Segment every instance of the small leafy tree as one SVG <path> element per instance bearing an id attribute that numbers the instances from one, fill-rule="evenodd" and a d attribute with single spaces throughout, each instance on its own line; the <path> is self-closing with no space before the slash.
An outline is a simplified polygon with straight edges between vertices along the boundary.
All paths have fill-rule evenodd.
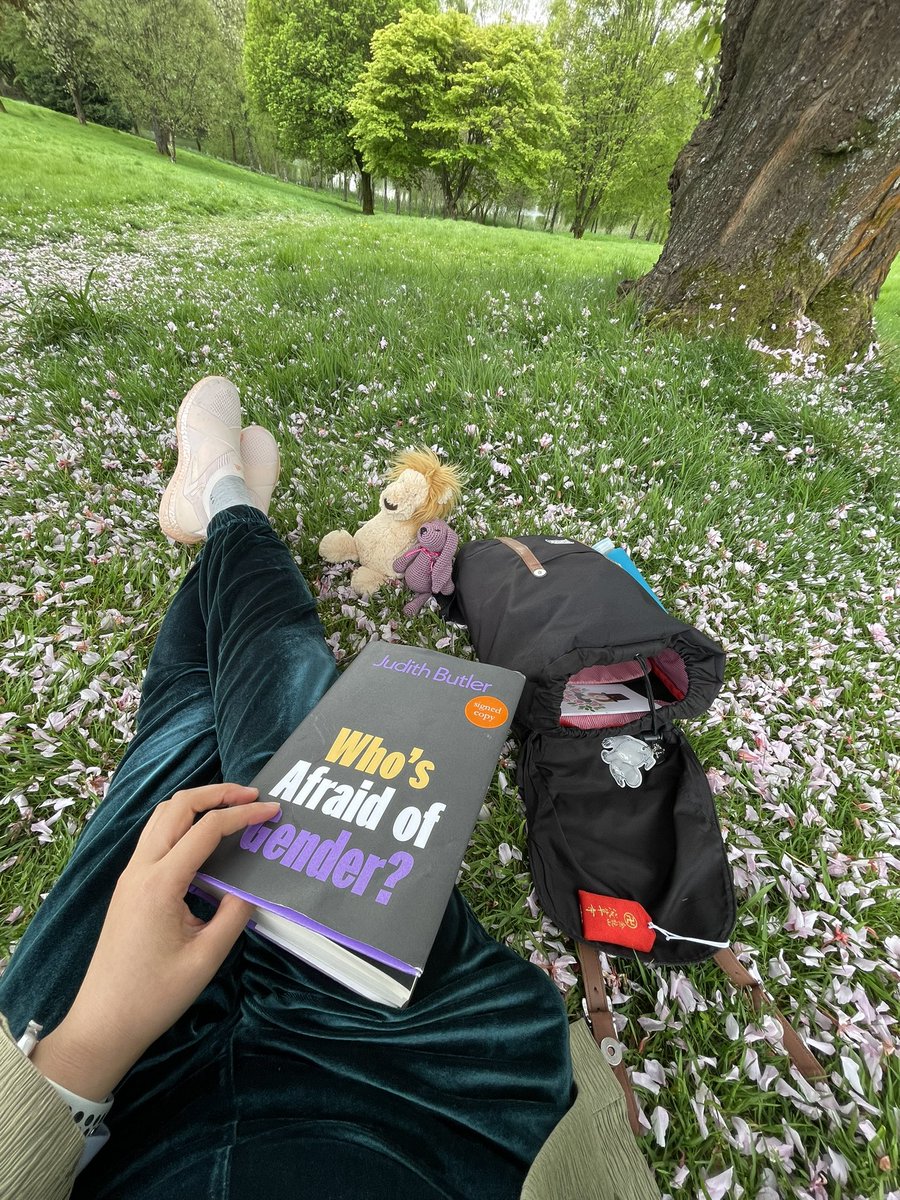
<path id="1" fill-rule="evenodd" d="M 283 147 L 293 154 L 323 163 L 337 171 L 360 170 L 360 196 L 364 213 L 374 213 L 371 173 L 363 165 L 362 154 L 351 133 L 353 122 L 348 105 L 350 95 L 370 56 L 370 43 L 376 31 L 399 15 L 402 0 L 248 0 L 244 60 L 249 93 L 254 102 L 272 119 Z"/>
<path id="2" fill-rule="evenodd" d="M 82 125 L 86 123 L 83 98 L 85 89 L 96 77 L 97 27 L 89 0 L 28 0 L 20 6 L 29 39 L 46 58 L 65 85 L 71 99 L 76 117 Z"/>
<path id="3" fill-rule="evenodd" d="M 550 24 L 551 34 L 562 55 L 565 95 L 570 124 L 564 147 L 568 206 L 572 214 L 572 232 L 576 238 L 582 237 L 596 215 L 622 165 L 627 146 L 658 116 L 658 96 L 686 44 L 696 45 L 694 38 L 686 43 L 675 0 L 553 0 Z"/>
<path id="4" fill-rule="evenodd" d="M 24 95 L 30 101 L 61 112 L 78 115 L 71 88 L 66 83 L 57 66 L 35 42 L 20 8 L 0 0 L 0 86 Z M 89 74 L 83 75 L 76 91 L 81 115 L 88 120 L 122 129 L 132 128 L 131 118 L 115 97 L 100 85 L 98 79 L 99 69 L 94 61 Z"/>
<path id="5" fill-rule="evenodd" d="M 609 182 L 598 211 L 600 218 L 648 222 L 650 233 L 660 235 L 665 231 L 670 200 L 668 180 L 678 154 L 689 137 L 701 115 L 706 87 L 704 72 L 697 67 L 697 41 L 693 33 L 689 32 L 671 42 L 666 59 L 667 68 L 644 99 L 643 118 L 622 147 L 615 172 Z"/>
<path id="6" fill-rule="evenodd" d="M 175 136 L 178 131 L 193 136 L 198 129 L 210 128 L 220 107 L 222 82 L 229 77 L 229 65 L 216 15 L 208 0 L 96 0 L 102 32 L 103 70 L 110 89 L 122 98 L 136 118 L 146 120 L 152 127 L 158 151 L 175 159 Z"/>
<path id="7" fill-rule="evenodd" d="M 372 60 L 355 89 L 350 108 L 356 121 L 352 131 L 369 169 L 407 183 L 420 181 L 425 171 L 433 171 L 440 184 L 446 218 L 466 215 L 509 190 L 536 188 L 544 182 L 553 146 L 564 130 L 558 56 L 540 30 L 532 26 L 505 23 L 480 27 L 468 15 L 454 11 L 437 14 L 406 10 L 398 22 L 379 31 L 372 40 Z"/>

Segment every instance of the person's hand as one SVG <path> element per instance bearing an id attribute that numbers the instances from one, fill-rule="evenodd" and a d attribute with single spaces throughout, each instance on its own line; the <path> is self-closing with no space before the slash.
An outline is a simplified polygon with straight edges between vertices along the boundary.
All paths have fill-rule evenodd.
<path id="1" fill-rule="evenodd" d="M 37 1044 L 31 1060 L 45 1076 L 86 1099 L 103 1100 L 149 1046 L 181 1016 L 210 981 L 253 914 L 253 905 L 227 893 L 209 923 L 193 916 L 183 899 L 197 871 L 223 838 L 253 824 L 272 820 L 281 808 L 276 802 L 254 803 L 259 790 L 225 783 L 178 792 L 171 799 L 157 806 L 142 833 L 131 860 L 117 882 L 90 966 L 70 1012 L 57 1028 Z"/>

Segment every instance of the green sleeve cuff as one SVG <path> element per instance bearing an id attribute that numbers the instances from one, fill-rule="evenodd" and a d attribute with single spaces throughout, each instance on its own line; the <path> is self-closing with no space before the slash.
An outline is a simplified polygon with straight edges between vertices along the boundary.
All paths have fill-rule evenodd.
<path id="1" fill-rule="evenodd" d="M 49 1082 L 18 1048 L 10 1033 L 6 1019 L 0 1015 L 0 1194 L 14 1197 L 18 1200 L 63 1200 L 70 1195 L 77 1166 L 84 1149 L 85 1139 L 78 1130 L 65 1103 Z"/>

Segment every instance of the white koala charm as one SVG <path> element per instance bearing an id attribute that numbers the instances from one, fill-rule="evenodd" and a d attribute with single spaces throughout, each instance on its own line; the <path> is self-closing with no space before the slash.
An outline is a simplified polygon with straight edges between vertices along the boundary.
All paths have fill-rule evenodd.
<path id="1" fill-rule="evenodd" d="M 649 770 L 657 762 L 657 754 L 643 741 L 628 735 L 604 738 L 601 759 L 608 764 L 613 778 L 619 787 L 639 788 L 643 781 L 642 769 Z"/>

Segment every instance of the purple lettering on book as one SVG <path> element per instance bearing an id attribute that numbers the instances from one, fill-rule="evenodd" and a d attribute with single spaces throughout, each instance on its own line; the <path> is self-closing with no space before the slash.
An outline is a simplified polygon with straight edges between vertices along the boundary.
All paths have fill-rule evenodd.
<path id="1" fill-rule="evenodd" d="M 244 830 L 240 839 L 240 848 L 251 853 L 262 851 L 263 857 L 283 867 L 305 872 L 307 876 L 323 883 L 327 882 L 340 889 L 350 888 L 352 894 L 371 897 L 377 886 L 376 903 L 388 905 L 398 883 L 409 875 L 415 864 L 415 858 L 406 851 L 398 851 L 388 859 L 348 846 L 352 831 L 346 829 L 334 839 L 321 839 L 319 835 L 286 822 L 274 827 L 264 824 L 253 825 Z"/>
<path id="2" fill-rule="evenodd" d="M 380 668 L 430 680 L 434 683 L 442 682 L 447 684 L 482 693 L 490 689 L 492 683 L 479 680 L 471 673 L 453 674 L 444 665 L 436 668 L 433 675 L 425 662 L 419 662 L 411 658 L 404 661 L 399 661 L 386 655 L 380 661 L 372 664 L 376 668 Z"/>

